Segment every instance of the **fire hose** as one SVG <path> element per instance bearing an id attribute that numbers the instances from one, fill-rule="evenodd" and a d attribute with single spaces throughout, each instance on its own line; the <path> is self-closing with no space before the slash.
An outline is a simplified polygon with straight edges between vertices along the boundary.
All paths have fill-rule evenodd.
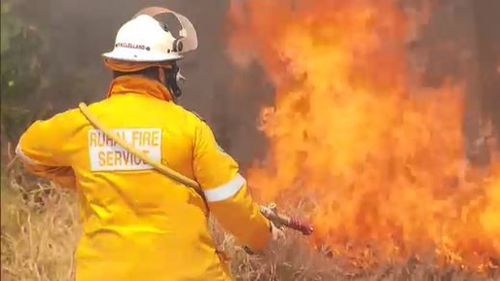
<path id="1" fill-rule="evenodd" d="M 133 154 L 155 169 L 162 174 L 173 180 L 192 188 L 203 198 L 205 198 L 201 187 L 199 183 L 181 174 L 165 165 L 157 162 L 141 151 L 140 151 L 122 139 L 113 134 L 111 130 L 105 126 L 91 114 L 86 104 L 80 102 L 79 107 L 81 112 L 93 126 L 101 131 L 109 138 L 118 144 L 124 149 Z M 274 203 L 267 206 L 260 206 L 261 213 L 278 227 L 286 227 L 300 232 L 304 235 L 310 235 L 313 231 L 313 226 L 297 218 L 281 214 L 277 210 L 276 205 Z"/>
<path id="2" fill-rule="evenodd" d="M 260 206 L 260 210 L 263 215 L 277 225 L 278 227 L 283 226 L 300 232 L 304 235 L 309 235 L 313 233 L 313 226 L 295 217 L 290 217 L 286 215 L 280 214 L 277 210 L 276 205 L 277 204 L 273 203 L 267 206 Z"/>

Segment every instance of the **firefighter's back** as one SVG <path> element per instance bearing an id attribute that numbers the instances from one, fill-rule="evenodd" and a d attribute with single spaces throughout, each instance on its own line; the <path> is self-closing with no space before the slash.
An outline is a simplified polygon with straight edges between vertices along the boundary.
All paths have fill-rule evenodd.
<path id="1" fill-rule="evenodd" d="M 223 228 L 233 234 L 238 242 L 257 252 L 264 250 L 278 229 L 261 214 L 259 206 L 253 201 L 245 179 L 240 173 L 238 163 L 220 148 L 211 129 L 197 117 L 174 103 L 183 94 L 177 82 L 184 80 L 177 63 L 188 52 L 196 49 L 198 44 L 196 32 L 191 22 L 185 17 L 166 8 L 150 7 L 142 10 L 123 25 L 117 33 L 113 51 L 103 54 L 105 66 L 113 72 L 108 98 L 89 107 L 91 115 L 123 139 L 155 160 L 198 182 L 206 202 L 193 190 L 181 185 L 158 173 L 140 159 L 121 148 L 93 126 L 77 108 L 43 121 L 37 121 L 28 128 L 21 138 L 16 151 L 26 168 L 35 174 L 70 187 L 76 187 L 81 196 L 81 207 L 84 232 L 76 253 L 77 281 L 140 281 L 228 280 L 208 230 L 205 203 Z M 181 32 L 175 37 L 160 15 L 170 15 L 177 18 Z"/>
<path id="2" fill-rule="evenodd" d="M 66 120 L 75 120 L 75 138 L 67 141 L 74 144 L 72 162 L 82 197 L 84 233 L 77 251 L 77 280 L 118 280 L 122 281 L 149 280 L 229 280 L 220 261 L 208 230 L 205 206 L 200 196 L 193 190 L 171 180 L 155 171 L 141 160 L 120 147 L 101 132 L 91 127 L 78 111 L 69 111 Z M 146 95 L 129 93 L 115 95 L 89 107 L 93 115 L 122 138 L 154 159 L 193 179 L 192 163 L 194 139 L 200 119 L 172 102 L 162 101 Z"/>

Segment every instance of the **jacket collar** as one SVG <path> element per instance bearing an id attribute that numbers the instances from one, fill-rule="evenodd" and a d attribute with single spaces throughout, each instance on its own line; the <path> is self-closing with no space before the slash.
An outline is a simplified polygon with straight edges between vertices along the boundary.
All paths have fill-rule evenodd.
<path id="1" fill-rule="evenodd" d="M 124 76 L 121 76 L 113 80 L 111 84 L 108 92 L 107 97 L 114 95 L 118 95 L 122 94 L 133 93 L 142 95 L 151 96 L 162 100 L 169 101 L 173 100 L 169 90 L 162 84 L 158 81 L 152 80 L 139 75 L 128 75 Z"/>

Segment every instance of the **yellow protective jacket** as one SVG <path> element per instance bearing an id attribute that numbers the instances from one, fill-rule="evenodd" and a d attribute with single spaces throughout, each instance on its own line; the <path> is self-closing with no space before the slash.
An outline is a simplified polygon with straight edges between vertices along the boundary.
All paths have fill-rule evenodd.
<path id="1" fill-rule="evenodd" d="M 101 132 L 93 128 L 77 108 L 57 115 L 48 120 L 35 122 L 22 136 L 18 146 L 17 153 L 29 169 L 36 174 L 75 188 L 80 195 L 81 211 L 84 232 L 77 250 L 77 281 L 137 281 L 232 280 L 219 256 L 208 228 L 207 212 L 203 198 L 193 190 L 166 177 L 120 147 Z M 203 188 L 210 211 L 225 229 L 235 235 L 239 242 L 257 251 L 264 249 L 271 237 L 269 222 L 260 213 L 248 192 L 245 180 L 238 172 L 238 165 L 231 157 L 220 149 L 210 128 L 195 115 L 172 102 L 168 90 L 158 82 L 137 76 L 124 76 L 114 80 L 108 98 L 89 106 L 93 115 L 127 141 L 159 161 L 199 183 Z"/>

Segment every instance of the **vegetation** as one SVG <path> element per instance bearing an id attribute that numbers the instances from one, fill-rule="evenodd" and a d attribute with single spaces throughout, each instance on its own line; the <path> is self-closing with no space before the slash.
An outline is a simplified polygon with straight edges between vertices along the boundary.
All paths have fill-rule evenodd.
<path id="1" fill-rule="evenodd" d="M 54 186 L 50 183 L 42 183 L 24 174 L 21 169 L 16 169 L 10 171 L 10 184 L 2 189 L 1 202 L 2 211 L 1 224 L 1 280 L 8 281 L 74 281 L 74 260 L 73 256 L 80 232 L 75 194 Z M 373 280 L 388 281 L 404 280 L 413 281 L 432 280 L 455 281 L 490 281 L 499 280 L 500 272 L 474 273 L 455 267 L 448 266 L 438 267 L 430 260 L 411 259 L 405 263 L 382 264 L 373 269 L 368 269 L 351 265 L 345 260 L 331 256 L 308 245 L 306 239 L 287 232 L 288 239 L 272 246 L 271 250 L 263 256 L 249 256 L 239 247 L 235 245 L 232 237 L 215 230 L 215 236 L 220 248 L 224 250 L 229 259 L 235 279 L 243 281 L 287 281 L 291 280 L 306 281 L 338 280 L 363 281 Z"/>
<path id="2" fill-rule="evenodd" d="M 61 109 L 61 104 L 66 104 L 73 101 L 72 99 L 84 99 L 88 94 L 93 92 L 90 76 L 86 69 L 82 68 L 77 72 L 68 73 L 62 65 L 55 65 L 54 60 L 57 54 L 53 50 L 57 49 L 49 28 L 49 22 L 47 18 L 50 14 L 49 5 L 43 1 L 37 2 L 26 0 L 6 0 L 1 2 L 1 102 L 1 136 L 3 144 L 10 142 L 15 144 L 21 134 L 27 126 L 35 120 L 45 118 Z M 4 160 L 6 146 L 2 145 L 2 160 Z M 64 102 L 61 102 L 60 96 L 64 96 Z M 60 106 L 56 110 L 55 105 Z"/>
<path id="3" fill-rule="evenodd" d="M 1 120 L 2 136 L 2 140 L 6 140 L 11 141 L 17 139 L 20 133 L 32 120 L 37 113 L 30 107 L 31 103 L 26 101 L 35 100 L 40 101 L 40 96 L 43 84 L 42 77 L 42 71 L 44 62 L 45 50 L 45 43 L 41 31 L 23 19 L 14 12 L 16 7 L 13 1 L 3 1 L 1 5 L 1 95 L 2 102 L 1 107 L 2 118 Z M 43 109 L 43 104 L 39 104 L 38 110 Z"/>

